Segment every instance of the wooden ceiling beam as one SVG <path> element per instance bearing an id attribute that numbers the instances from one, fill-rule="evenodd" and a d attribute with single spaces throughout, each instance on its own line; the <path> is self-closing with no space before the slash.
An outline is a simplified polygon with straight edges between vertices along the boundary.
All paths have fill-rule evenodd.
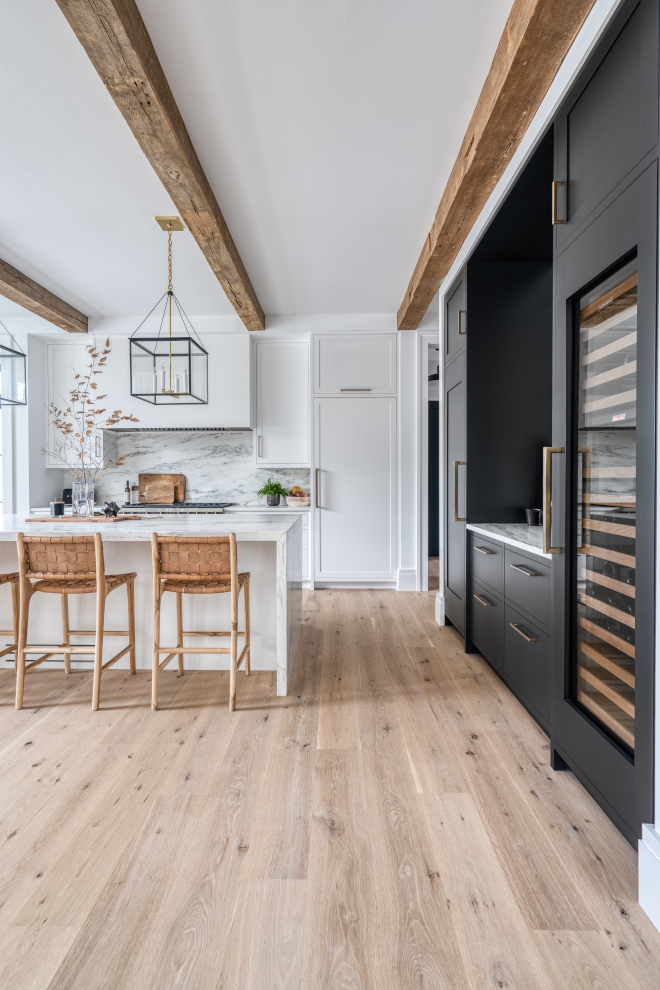
<path id="1" fill-rule="evenodd" d="M 416 328 L 448 272 L 473 225 L 512 158 L 564 58 L 595 0 L 515 0 L 485 83 L 445 189 L 430 232 L 425 242 L 398 313 L 397 324 L 400 330 Z"/>
<path id="2" fill-rule="evenodd" d="M 148 160 L 165 187 L 183 220 L 198 244 L 232 304 L 248 330 L 265 330 L 264 313 L 233 241 L 214 194 L 201 166 L 135 0 L 57 0 L 58 4 L 132 131 Z"/>
<path id="3" fill-rule="evenodd" d="M 88 333 L 88 317 L 17 269 L 0 259 L 0 294 L 69 333 Z"/>

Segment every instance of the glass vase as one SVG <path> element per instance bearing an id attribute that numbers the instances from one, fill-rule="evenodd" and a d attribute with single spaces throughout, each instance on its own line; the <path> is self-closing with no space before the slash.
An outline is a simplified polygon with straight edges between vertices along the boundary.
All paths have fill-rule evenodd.
<path id="1" fill-rule="evenodd" d="M 74 481 L 72 487 L 72 495 L 73 513 L 77 516 L 93 516 L 94 512 L 94 482 Z"/>

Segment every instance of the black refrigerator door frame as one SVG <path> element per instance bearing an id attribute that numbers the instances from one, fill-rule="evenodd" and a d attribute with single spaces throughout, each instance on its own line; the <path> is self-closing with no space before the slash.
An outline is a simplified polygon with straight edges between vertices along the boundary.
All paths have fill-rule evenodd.
<path id="1" fill-rule="evenodd" d="M 654 668 L 655 664 L 656 432 L 657 244 L 658 165 L 656 161 L 626 187 L 556 259 L 553 444 L 566 450 L 565 486 L 563 491 L 564 551 L 555 557 L 553 572 L 553 683 L 552 750 L 555 767 L 565 762 L 633 845 L 640 836 L 642 823 L 653 821 Z M 574 299 L 586 289 L 636 254 L 638 266 L 637 527 L 636 556 L 636 626 L 635 741 L 634 758 L 571 699 L 571 655 L 574 611 L 572 574 L 576 565 L 574 513 L 570 510 L 576 491 L 573 450 L 574 328 Z"/>

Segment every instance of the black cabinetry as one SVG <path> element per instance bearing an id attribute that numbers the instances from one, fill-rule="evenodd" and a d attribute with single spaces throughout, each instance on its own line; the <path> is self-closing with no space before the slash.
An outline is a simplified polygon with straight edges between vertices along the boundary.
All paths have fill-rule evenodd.
<path id="1" fill-rule="evenodd" d="M 552 697 L 551 688 L 551 568 L 548 562 L 533 554 L 511 549 L 504 544 L 470 530 L 467 534 L 469 553 L 469 589 L 467 613 L 468 648 L 476 648 L 492 666 L 545 731 L 549 733 Z"/>
<path id="2" fill-rule="evenodd" d="M 642 823 L 652 821 L 656 523 L 655 518 L 657 240 L 658 42 L 658 3 L 651 0 L 627 4 L 556 119 L 556 178 L 566 184 L 565 222 L 556 226 L 555 273 L 555 364 L 553 446 L 563 452 L 554 459 L 564 478 L 554 485 L 553 511 L 560 522 L 552 529 L 558 552 L 554 565 L 552 746 L 556 764 L 570 767 L 632 843 L 640 836 Z"/>

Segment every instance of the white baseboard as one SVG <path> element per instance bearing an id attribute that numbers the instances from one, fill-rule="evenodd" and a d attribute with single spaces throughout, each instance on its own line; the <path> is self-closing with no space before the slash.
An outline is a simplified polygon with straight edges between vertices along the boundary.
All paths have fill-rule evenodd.
<path id="1" fill-rule="evenodd" d="M 652 825 L 643 824 L 642 828 L 643 834 L 638 844 L 638 867 L 639 903 L 655 926 L 660 930 L 660 832 Z"/>
<path id="2" fill-rule="evenodd" d="M 397 572 L 396 591 L 417 591 L 417 570 L 413 568 L 399 568 Z"/>
<path id="3" fill-rule="evenodd" d="M 439 626 L 445 626 L 445 603 L 444 596 L 437 594 L 435 601 L 435 619 Z"/>

